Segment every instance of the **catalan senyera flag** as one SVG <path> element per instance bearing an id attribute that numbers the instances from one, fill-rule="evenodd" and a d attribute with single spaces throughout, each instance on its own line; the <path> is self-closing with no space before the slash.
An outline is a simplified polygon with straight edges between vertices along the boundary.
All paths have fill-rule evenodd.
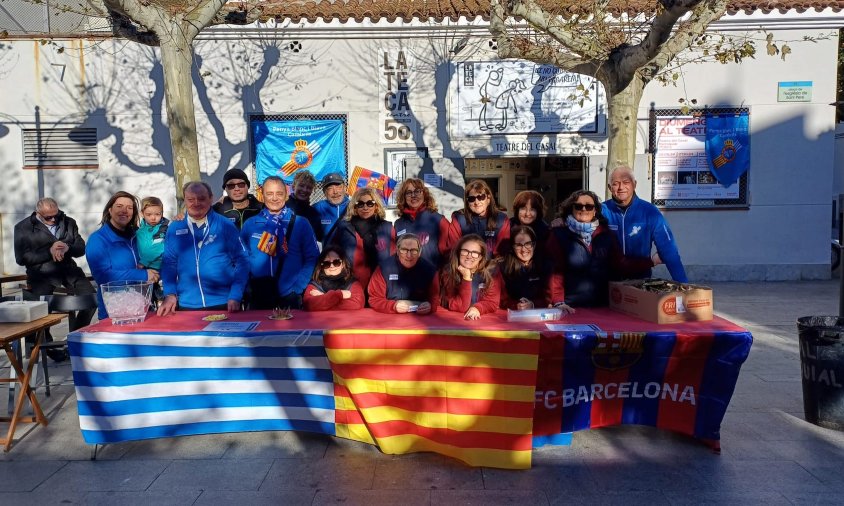
<path id="1" fill-rule="evenodd" d="M 348 194 L 352 195 L 358 188 L 371 187 L 375 188 L 382 197 L 385 204 L 387 203 L 396 185 L 396 181 L 385 175 L 356 165 L 349 179 Z"/>
<path id="2" fill-rule="evenodd" d="M 390 330 L 333 330 L 325 333 L 324 342 L 334 376 L 335 390 L 335 423 L 337 436 L 378 445 L 383 452 L 393 454 L 427 451 L 448 455 L 470 465 L 515 469 L 530 468 L 536 376 L 539 347 L 539 333 L 524 331 Z"/>

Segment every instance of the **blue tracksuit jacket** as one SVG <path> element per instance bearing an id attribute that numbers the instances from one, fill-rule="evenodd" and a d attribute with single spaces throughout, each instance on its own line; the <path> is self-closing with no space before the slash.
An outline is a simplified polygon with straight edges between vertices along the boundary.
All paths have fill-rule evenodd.
<path id="1" fill-rule="evenodd" d="M 323 238 L 327 239 L 329 232 L 338 220 L 345 215 L 350 198 L 345 195 L 343 201 L 337 205 L 332 204 L 326 199 L 319 201 L 313 206 L 319 214 L 321 225 L 323 229 Z"/>
<path id="2" fill-rule="evenodd" d="M 117 235 L 108 224 L 104 224 L 89 237 L 85 251 L 87 261 L 93 277 L 97 284 L 101 285 L 113 281 L 131 281 L 146 282 L 148 278 L 147 270 L 138 268 L 139 256 L 135 237 L 128 239 Z M 98 306 L 98 318 L 101 320 L 109 318 L 102 298 L 102 293 L 99 288 L 97 292 Z"/>
<path id="3" fill-rule="evenodd" d="M 656 245 L 658 254 L 668 269 L 673 280 L 684 283 L 688 281 L 673 235 L 662 213 L 652 204 L 641 199 L 634 195 L 633 199 L 627 209 L 621 209 L 615 201 L 610 199 L 603 203 L 603 214 L 608 220 L 610 229 L 616 233 L 624 255 L 630 257 L 650 257 L 652 244 Z M 650 277 L 651 273 L 650 269 L 637 277 Z"/>
<path id="4" fill-rule="evenodd" d="M 300 216 L 293 222 L 293 226 L 288 243 L 288 251 L 285 256 L 280 245 L 275 256 L 270 256 L 256 249 L 266 225 L 267 219 L 262 213 L 249 219 L 245 222 L 241 231 L 241 240 L 247 246 L 250 262 L 250 273 L 252 277 L 274 277 L 280 260 L 283 256 L 284 262 L 278 281 L 279 295 L 284 296 L 294 293 L 302 295 L 309 282 L 314 270 L 319 251 L 315 236 L 311 226 L 306 217 Z M 285 231 L 279 231 L 279 245 L 284 240 Z"/>
<path id="5" fill-rule="evenodd" d="M 206 230 L 201 236 L 186 219 L 171 222 L 165 238 L 165 248 L 162 264 L 161 276 L 164 294 L 169 295 L 174 294 L 178 296 L 180 306 L 193 309 L 226 304 L 229 299 L 238 301 L 242 300 L 249 273 L 249 259 L 237 228 L 223 216 L 214 212 L 208 212 Z"/>

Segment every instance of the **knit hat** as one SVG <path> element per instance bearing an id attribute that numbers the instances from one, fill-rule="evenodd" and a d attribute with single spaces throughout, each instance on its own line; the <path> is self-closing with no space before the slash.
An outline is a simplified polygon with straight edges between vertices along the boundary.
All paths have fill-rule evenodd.
<path id="1" fill-rule="evenodd" d="M 223 177 L 223 189 L 230 180 L 242 180 L 246 182 L 247 188 L 250 187 L 250 182 L 245 172 L 240 169 L 235 168 L 227 170 Z"/>
<path id="2" fill-rule="evenodd" d="M 343 185 L 345 184 L 345 180 L 341 174 L 334 172 L 328 174 L 323 178 L 321 182 L 322 188 L 327 188 L 328 186 L 336 184 Z"/>

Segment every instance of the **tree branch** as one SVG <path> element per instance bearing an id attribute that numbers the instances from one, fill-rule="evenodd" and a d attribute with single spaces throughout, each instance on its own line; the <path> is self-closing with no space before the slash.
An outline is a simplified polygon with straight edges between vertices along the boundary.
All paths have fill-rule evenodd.
<path id="1" fill-rule="evenodd" d="M 559 16 L 545 10 L 533 0 L 509 0 L 508 5 L 510 15 L 521 17 L 536 30 L 546 33 L 570 51 L 578 54 L 584 58 L 599 61 L 603 60 L 603 56 L 592 43 L 592 38 L 580 36 L 564 25 L 561 21 Z"/>
<path id="2" fill-rule="evenodd" d="M 156 33 L 147 29 L 142 30 L 126 15 L 120 12 L 113 10 L 108 10 L 111 20 L 112 31 L 114 35 L 120 37 L 148 46 L 160 46 L 160 39 Z"/>
<path id="3" fill-rule="evenodd" d="M 225 0 L 206 0 L 198 2 L 197 6 L 184 14 L 183 23 L 185 31 L 185 36 L 188 40 L 192 41 L 201 30 L 207 26 L 214 19 L 225 3 Z"/>
<path id="4" fill-rule="evenodd" d="M 159 15 L 158 9 L 154 4 L 152 5 L 148 2 L 135 1 L 131 0 L 103 0 L 103 3 L 113 17 L 115 12 L 121 16 L 150 31 L 156 31 L 156 26 Z"/>
<path id="5" fill-rule="evenodd" d="M 228 4 L 218 11 L 215 16 L 207 25 L 218 25 L 222 24 L 233 25 L 246 25 L 258 20 L 263 13 L 264 9 L 262 2 L 255 0 L 246 1 L 234 6 Z"/>

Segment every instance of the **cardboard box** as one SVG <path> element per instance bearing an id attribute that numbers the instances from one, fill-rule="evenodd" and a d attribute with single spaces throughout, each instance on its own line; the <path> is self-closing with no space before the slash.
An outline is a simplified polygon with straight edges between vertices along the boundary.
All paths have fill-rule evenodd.
<path id="1" fill-rule="evenodd" d="M 708 321 L 713 319 L 713 296 L 712 289 L 704 286 L 694 285 L 685 285 L 693 288 L 691 290 L 663 293 L 659 293 L 643 290 L 633 285 L 641 284 L 641 280 L 610 282 L 610 308 L 616 311 L 648 321 L 660 324 L 677 323 L 691 321 Z"/>
<path id="2" fill-rule="evenodd" d="M 6 301 L 0 303 L 0 322 L 12 322 L 16 323 L 29 322 L 45 317 L 48 313 L 48 306 L 47 302 L 41 301 Z"/>

